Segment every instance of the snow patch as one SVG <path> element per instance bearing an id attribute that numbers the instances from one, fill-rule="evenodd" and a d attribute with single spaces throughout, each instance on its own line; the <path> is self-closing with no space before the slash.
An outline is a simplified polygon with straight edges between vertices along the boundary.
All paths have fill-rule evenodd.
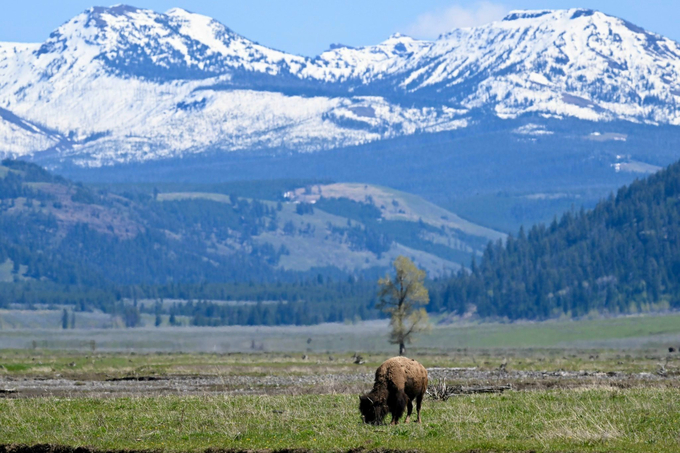
<path id="1" fill-rule="evenodd" d="M 533 72 L 529 75 L 529 80 L 534 83 L 544 86 L 551 86 L 552 84 L 547 78 L 545 75 Z"/>
<path id="2" fill-rule="evenodd" d="M 552 131 L 546 130 L 545 126 L 531 123 L 520 127 L 512 131 L 516 134 L 530 136 L 543 136 L 552 135 L 555 133 Z"/>

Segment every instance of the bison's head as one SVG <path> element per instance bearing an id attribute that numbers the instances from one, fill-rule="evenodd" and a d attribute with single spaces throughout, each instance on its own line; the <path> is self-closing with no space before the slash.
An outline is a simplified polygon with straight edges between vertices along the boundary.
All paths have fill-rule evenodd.
<path id="1" fill-rule="evenodd" d="M 381 424 L 389 409 L 384 402 L 380 402 L 369 394 L 360 396 L 360 404 L 359 409 L 362 415 L 362 418 L 365 423 L 372 424 Z"/>

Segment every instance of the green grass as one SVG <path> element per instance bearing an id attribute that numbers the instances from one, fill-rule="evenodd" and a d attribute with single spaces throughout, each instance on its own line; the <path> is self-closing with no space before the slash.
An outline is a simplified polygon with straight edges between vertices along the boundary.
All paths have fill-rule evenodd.
<path id="1" fill-rule="evenodd" d="M 663 316 L 641 316 L 606 319 L 550 321 L 533 323 L 525 322 L 506 324 L 492 323 L 436 329 L 431 337 L 441 344 L 457 345 L 458 347 L 485 348 L 574 347 L 588 347 L 590 343 L 605 343 L 614 340 L 623 340 L 680 334 L 680 314 L 670 314 Z M 431 340 L 423 336 L 423 344 L 431 345 Z"/>
<path id="2" fill-rule="evenodd" d="M 416 449 L 420 451 L 576 451 L 673 452 L 679 450 L 680 393 L 667 389 L 647 388 L 621 391 L 608 389 L 534 392 L 459 397 L 445 402 L 425 401 L 422 425 L 368 426 L 360 423 L 355 395 L 296 396 L 236 396 L 76 399 L 59 399 L 55 398 L 0 400 L 0 444 L 31 444 L 45 443 L 74 446 L 90 446 L 96 449 L 137 449 L 185 452 L 200 451 L 209 448 L 227 448 L 251 450 L 297 448 L 319 451 L 346 451 L 352 448 Z"/>
<path id="3" fill-rule="evenodd" d="M 96 341 L 97 350 L 189 352 L 200 351 L 231 352 L 249 352 L 253 339 L 262 344 L 265 351 L 296 354 L 300 351 L 319 353 L 364 353 L 387 354 L 396 352 L 394 346 L 388 343 L 388 324 L 360 323 L 355 325 L 333 324 L 314 326 L 259 327 L 187 328 L 140 328 L 123 330 L 117 329 L 78 329 L 72 330 L 0 329 L 0 344 L 13 349 L 28 348 L 35 342 L 38 348 L 89 351 L 90 340 Z M 671 346 L 680 348 L 680 313 L 662 315 L 583 320 L 558 320 L 543 322 L 493 323 L 459 323 L 435 326 L 431 333 L 420 335 L 409 349 L 409 353 L 445 354 L 460 349 L 476 350 L 483 349 L 497 349 L 502 350 L 536 348 L 571 349 L 605 349 L 628 351 L 654 348 L 661 351 Z M 60 311 L 54 311 L 51 323 L 56 327 L 59 321 Z M 9 315 L 0 311 L 0 326 L 4 325 L 1 317 Z M 46 316 L 41 311 L 35 311 L 35 317 Z M 47 325 L 35 319 L 34 325 Z"/>
<path id="4" fill-rule="evenodd" d="M 389 356 L 385 355 L 367 357 L 367 363 L 355 366 L 352 355 L 335 356 L 334 361 L 329 361 L 327 354 L 309 354 L 307 359 L 302 360 L 302 354 L 298 354 L 294 357 L 286 354 L 199 354 L 195 353 L 159 354 L 96 353 L 35 350 L 0 350 L 0 375 L 53 377 L 57 374 L 70 379 L 100 379 L 133 375 L 144 376 L 188 375 L 235 375 L 244 376 L 320 374 L 332 372 L 343 373 L 370 373 Z M 437 363 L 451 364 L 450 360 L 437 358 Z"/>

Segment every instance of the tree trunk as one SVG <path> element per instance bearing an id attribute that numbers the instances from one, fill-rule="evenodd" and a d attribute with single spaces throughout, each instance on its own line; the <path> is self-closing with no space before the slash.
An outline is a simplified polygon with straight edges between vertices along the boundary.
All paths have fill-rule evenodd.
<path id="1" fill-rule="evenodd" d="M 399 347 L 399 356 L 404 356 L 405 354 L 405 345 L 403 341 L 401 341 Z"/>

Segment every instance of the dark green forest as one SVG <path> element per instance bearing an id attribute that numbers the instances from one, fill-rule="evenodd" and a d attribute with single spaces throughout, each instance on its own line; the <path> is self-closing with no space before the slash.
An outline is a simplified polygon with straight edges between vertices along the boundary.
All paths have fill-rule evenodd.
<path id="1" fill-rule="evenodd" d="M 526 231 L 522 229 L 506 241 L 489 244 L 479 260 L 450 280 L 442 283 L 441 300 L 443 309 L 461 314 L 475 307 L 477 314 L 483 317 L 498 317 L 512 319 L 544 319 L 561 315 L 582 316 L 594 311 L 616 314 L 680 307 L 680 163 L 676 163 L 661 172 L 622 188 L 616 194 L 601 202 L 592 210 L 569 211 L 549 225 L 536 225 Z"/>
<path id="2" fill-rule="evenodd" d="M 191 325 L 200 326 L 245 325 L 309 325 L 327 322 L 340 322 L 379 318 L 379 314 L 373 307 L 376 301 L 375 281 L 371 280 L 355 280 L 351 278 L 341 281 L 319 276 L 296 282 L 260 283 L 250 282 L 119 286 L 109 285 L 98 287 L 63 285 L 47 282 L 0 283 L 0 308 L 20 307 L 25 309 L 69 307 L 74 312 L 91 312 L 95 310 L 122 317 L 127 327 L 136 327 L 140 325 L 140 314 L 169 315 L 172 325 L 176 316 L 189 317 Z"/>

